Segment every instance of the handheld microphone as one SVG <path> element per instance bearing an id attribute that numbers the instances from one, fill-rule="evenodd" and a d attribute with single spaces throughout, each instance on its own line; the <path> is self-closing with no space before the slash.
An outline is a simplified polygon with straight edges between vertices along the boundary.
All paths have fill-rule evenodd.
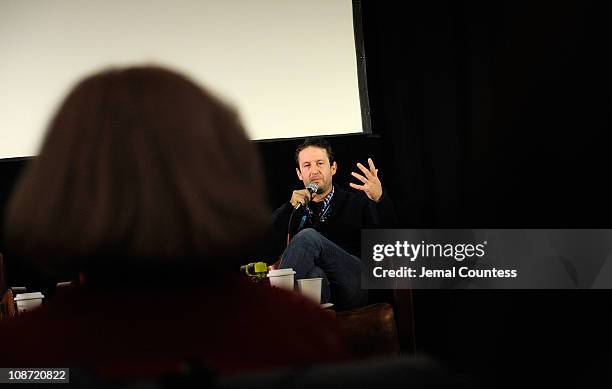
<path id="1" fill-rule="evenodd" d="M 306 187 L 306 189 L 310 192 L 311 196 L 316 193 L 317 193 L 318 189 L 318 185 L 316 183 L 312 182 L 310 182 Z M 299 203 L 293 208 L 296 210 L 298 210 L 302 205 L 303 204 Z M 308 202 L 307 200 L 306 204 Z"/>

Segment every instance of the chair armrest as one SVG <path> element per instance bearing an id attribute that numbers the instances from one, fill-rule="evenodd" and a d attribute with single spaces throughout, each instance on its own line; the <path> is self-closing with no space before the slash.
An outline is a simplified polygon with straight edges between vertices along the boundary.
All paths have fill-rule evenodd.
<path id="1" fill-rule="evenodd" d="M 397 329 L 392 306 L 386 303 L 379 303 L 370 305 L 355 310 L 336 312 L 336 319 L 339 325 L 349 351 L 354 358 L 359 359 L 376 356 L 391 355 L 398 355 L 400 350 Z"/>

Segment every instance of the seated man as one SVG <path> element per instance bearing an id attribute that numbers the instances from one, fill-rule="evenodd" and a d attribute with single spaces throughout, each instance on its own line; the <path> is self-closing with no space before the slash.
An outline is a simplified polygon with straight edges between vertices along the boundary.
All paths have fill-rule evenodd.
<path id="1" fill-rule="evenodd" d="M 361 174 L 354 172 L 350 173 L 361 183 L 349 185 L 361 192 L 347 192 L 333 184 L 333 177 L 337 170 L 337 165 L 331 147 L 327 141 L 322 138 L 307 138 L 297 149 L 295 155 L 297 177 L 303 182 L 305 189 L 314 182 L 317 191 L 312 193 L 307 189 L 293 191 L 290 200 L 275 211 L 273 215 L 273 227 L 279 240 L 283 236 L 288 242 L 279 262 L 278 268 L 291 268 L 296 272 L 295 279 L 322 277 L 321 303 L 333 302 L 338 309 L 353 309 L 367 304 L 367 290 L 361 289 L 361 271 L 360 246 L 361 228 L 392 227 L 396 220 L 392 202 L 383 189 L 373 161 L 368 159 L 368 168 L 357 162 Z"/>

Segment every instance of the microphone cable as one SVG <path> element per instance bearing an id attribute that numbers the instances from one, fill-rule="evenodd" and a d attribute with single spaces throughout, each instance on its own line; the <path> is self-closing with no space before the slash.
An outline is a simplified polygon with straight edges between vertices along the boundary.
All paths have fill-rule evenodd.
<path id="1" fill-rule="evenodd" d="M 291 238 L 291 226 L 294 215 L 299 208 L 305 207 L 306 203 L 305 205 L 300 203 L 295 206 L 291 208 L 293 208 L 288 222 L 286 244 L 285 249 L 287 248 L 290 242 Z M 305 188 L 310 192 L 311 196 L 317 193 L 318 189 L 317 183 L 311 182 Z M 282 260 L 282 253 L 278 263 L 278 267 L 280 267 Z"/>

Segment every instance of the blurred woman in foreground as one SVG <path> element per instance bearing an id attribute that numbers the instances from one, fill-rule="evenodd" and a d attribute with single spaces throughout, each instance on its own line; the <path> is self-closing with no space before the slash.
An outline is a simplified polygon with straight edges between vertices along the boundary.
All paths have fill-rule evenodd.
<path id="1" fill-rule="evenodd" d="M 298 296 L 267 287 L 253 285 L 235 277 L 238 265 L 249 260 L 241 255 L 258 239 L 267 219 L 260 162 L 234 111 L 181 75 L 156 67 L 112 69 L 86 78 L 70 92 L 51 123 L 39 155 L 30 163 L 10 201 L 5 227 L 10 259 L 33 263 L 50 278 L 68 271 L 79 271 L 85 279 L 83 285 L 53 298 L 42 308 L 0 325 L 1 366 L 77 367 L 108 378 L 152 378 L 178 371 L 187 363 L 195 362 L 222 374 L 285 367 L 340 360 L 344 356 L 333 322 L 316 307 Z"/>

